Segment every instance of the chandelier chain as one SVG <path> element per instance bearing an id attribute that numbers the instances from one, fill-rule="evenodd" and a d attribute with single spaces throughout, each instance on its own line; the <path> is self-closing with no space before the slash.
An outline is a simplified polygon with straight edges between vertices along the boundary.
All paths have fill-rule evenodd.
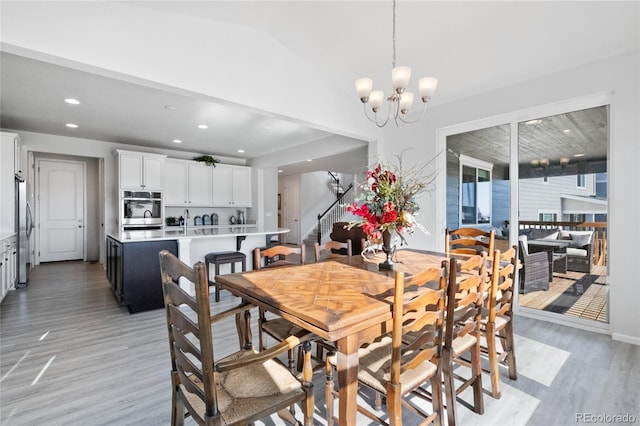
<path id="1" fill-rule="evenodd" d="M 392 63 L 394 69 L 396 66 L 396 0 L 394 0 L 393 3 L 393 17 L 392 34 L 393 54 Z"/>

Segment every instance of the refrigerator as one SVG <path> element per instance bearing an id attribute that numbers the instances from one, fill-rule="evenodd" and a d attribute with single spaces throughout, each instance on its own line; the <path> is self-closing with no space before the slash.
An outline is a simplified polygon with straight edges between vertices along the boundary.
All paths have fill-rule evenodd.
<path id="1" fill-rule="evenodd" d="M 16 188 L 15 194 L 16 198 L 15 206 L 16 210 L 15 219 L 15 224 L 18 244 L 17 263 L 18 267 L 16 283 L 16 289 L 27 285 L 30 268 L 30 261 L 29 240 L 34 227 L 32 210 L 27 198 L 26 182 L 22 179 L 16 176 L 15 184 Z"/>

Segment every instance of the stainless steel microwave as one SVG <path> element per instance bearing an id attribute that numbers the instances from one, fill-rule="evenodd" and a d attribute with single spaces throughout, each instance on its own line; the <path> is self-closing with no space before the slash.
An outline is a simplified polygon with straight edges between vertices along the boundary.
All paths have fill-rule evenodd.
<path id="1" fill-rule="evenodd" d="M 162 194 L 159 192 L 137 191 L 123 191 L 121 199 L 122 207 L 122 218 L 121 222 L 124 230 L 133 229 L 160 229 L 163 224 L 163 217 Z"/>

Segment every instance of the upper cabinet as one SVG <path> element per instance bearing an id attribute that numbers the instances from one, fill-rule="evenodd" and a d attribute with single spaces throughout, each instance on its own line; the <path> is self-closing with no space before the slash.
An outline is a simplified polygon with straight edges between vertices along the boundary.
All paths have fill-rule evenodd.
<path id="1" fill-rule="evenodd" d="M 214 168 L 205 164 L 193 161 L 174 159 L 167 158 L 165 162 L 165 183 L 164 202 L 166 206 L 178 206 L 209 207 L 213 207 L 213 184 L 212 175 Z"/>
<path id="2" fill-rule="evenodd" d="M 217 164 L 213 171 L 213 182 L 214 186 L 213 197 L 213 205 L 217 207 L 251 207 L 251 167 Z"/>
<path id="3" fill-rule="evenodd" d="M 15 210 L 13 206 L 15 205 L 15 175 L 17 172 L 16 165 L 19 160 L 16 160 L 16 149 L 19 149 L 19 136 L 14 133 L 1 132 L 0 153 L 0 204 L 3 208 L 0 211 L 0 233 L 13 233 L 15 230 Z"/>
<path id="4" fill-rule="evenodd" d="M 152 154 L 120 150 L 118 150 L 119 164 L 120 188 L 125 189 L 151 191 L 162 191 L 164 188 L 164 168 L 166 155 Z"/>

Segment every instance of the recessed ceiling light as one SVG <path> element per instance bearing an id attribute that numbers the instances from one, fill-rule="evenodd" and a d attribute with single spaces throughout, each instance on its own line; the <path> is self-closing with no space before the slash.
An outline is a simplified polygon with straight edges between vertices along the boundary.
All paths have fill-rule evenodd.
<path id="1" fill-rule="evenodd" d="M 68 104 L 77 105 L 81 103 L 76 99 L 72 98 L 67 98 L 63 100 Z"/>
<path id="2" fill-rule="evenodd" d="M 563 133 L 567 134 L 571 132 L 571 130 L 569 129 L 565 129 L 564 128 Z"/>
<path id="3" fill-rule="evenodd" d="M 199 124 L 197 127 L 201 129 L 207 129 L 208 127 L 207 125 L 203 124 Z"/>
<path id="4" fill-rule="evenodd" d="M 182 140 L 178 139 L 174 139 L 173 142 L 178 144 L 182 143 Z"/>
<path id="5" fill-rule="evenodd" d="M 164 108 L 168 110 L 175 110 L 176 108 L 175 106 L 169 105 L 165 105 Z"/>
<path id="6" fill-rule="evenodd" d="M 78 128 L 79 126 L 75 124 L 71 123 L 67 123 L 66 126 L 70 128 Z"/>
<path id="7" fill-rule="evenodd" d="M 582 157 L 586 155 L 583 153 L 577 153 L 579 154 L 575 154 L 572 156 L 577 157 Z"/>
<path id="8" fill-rule="evenodd" d="M 279 168 L 278 173 L 283 173 L 283 171 L 284 170 L 280 169 Z"/>
<path id="9" fill-rule="evenodd" d="M 526 125 L 534 125 L 539 124 L 543 121 L 539 119 L 534 119 L 525 122 Z"/>
<path id="10" fill-rule="evenodd" d="M 238 149 L 238 151 L 236 152 L 241 153 L 245 153 L 245 150 L 243 149 Z"/>
<path id="11" fill-rule="evenodd" d="M 307 159 L 307 162 L 311 162 L 313 160 L 311 159 Z"/>

